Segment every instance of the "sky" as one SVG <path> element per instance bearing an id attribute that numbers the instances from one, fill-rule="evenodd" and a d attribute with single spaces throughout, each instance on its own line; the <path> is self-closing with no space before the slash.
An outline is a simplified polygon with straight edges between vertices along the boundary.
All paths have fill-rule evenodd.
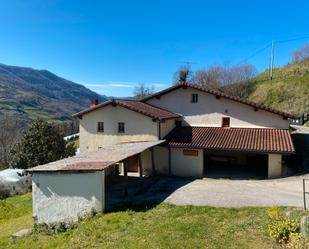
<path id="1" fill-rule="evenodd" d="M 290 62 L 291 52 L 309 42 L 309 20 L 308 15 L 309 1 L 266 1 L 262 0 L 254 1 L 199 1 L 195 0 L 187 1 L 178 0 L 174 1 L 163 0 L 149 1 L 126 1 L 38 0 L 0 0 L 0 63 L 11 65 L 31 67 L 37 69 L 46 69 L 60 76 L 81 84 L 101 94 L 122 97 L 132 95 L 135 86 L 142 82 L 149 86 L 153 85 L 157 91 L 171 85 L 174 72 L 186 62 L 191 62 L 192 70 L 202 69 L 213 64 L 233 65 L 240 63 L 250 63 L 256 66 L 259 72 L 265 70 L 269 63 L 271 41 L 275 40 L 275 66 L 281 66 Z"/>

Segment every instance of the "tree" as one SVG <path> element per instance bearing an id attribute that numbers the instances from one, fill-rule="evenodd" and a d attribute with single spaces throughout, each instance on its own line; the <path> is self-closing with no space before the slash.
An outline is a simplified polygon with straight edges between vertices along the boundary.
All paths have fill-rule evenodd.
<path id="1" fill-rule="evenodd" d="M 20 136 L 20 129 L 17 124 L 18 123 L 16 119 L 12 116 L 8 114 L 7 114 L 0 116 L 0 128 L 1 126 L 0 133 L 0 169 L 5 168 L 7 168 L 11 159 L 11 155 L 10 152 L 14 146 L 17 142 Z"/>
<path id="2" fill-rule="evenodd" d="M 309 44 L 306 44 L 305 46 L 296 50 L 292 53 L 292 63 L 297 63 L 309 58 Z"/>
<path id="3" fill-rule="evenodd" d="M 11 166 L 17 168 L 24 168 L 24 169 L 44 164 L 61 159 L 68 156 L 73 156 L 74 152 L 71 147 L 66 148 L 66 143 L 63 138 L 63 134 L 57 128 L 55 124 L 51 123 L 39 119 L 34 121 L 31 125 L 29 129 L 24 135 L 21 140 L 14 148 L 12 151 L 13 158 L 11 162 Z"/>
<path id="4" fill-rule="evenodd" d="M 192 83 L 200 85 L 205 86 L 209 88 L 216 89 L 222 86 L 234 83 L 242 82 L 246 81 L 250 79 L 256 75 L 256 70 L 254 66 L 249 64 L 242 65 L 238 65 L 229 67 L 227 66 L 216 65 L 212 65 L 206 69 L 200 70 L 195 73 L 192 78 Z"/>
<path id="5" fill-rule="evenodd" d="M 134 92 L 134 98 L 138 100 L 142 99 L 154 93 L 154 86 L 150 86 L 150 87 L 145 85 L 144 83 L 140 83 L 139 85 L 135 87 Z"/>
<path id="6" fill-rule="evenodd" d="M 183 66 L 181 66 L 174 74 L 174 83 L 176 84 L 189 82 L 191 81 L 192 73 L 190 67 L 187 65 Z"/>

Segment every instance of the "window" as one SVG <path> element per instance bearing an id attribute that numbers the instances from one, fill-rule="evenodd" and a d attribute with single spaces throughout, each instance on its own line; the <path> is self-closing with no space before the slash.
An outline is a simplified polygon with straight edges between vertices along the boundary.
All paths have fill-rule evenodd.
<path id="1" fill-rule="evenodd" d="M 123 122 L 119 122 L 118 125 L 118 132 L 120 133 L 124 133 L 125 131 L 125 123 Z"/>
<path id="2" fill-rule="evenodd" d="M 104 122 L 98 122 L 97 125 L 97 132 L 104 132 Z"/>
<path id="3" fill-rule="evenodd" d="M 222 127 L 230 127 L 230 118 L 228 117 L 223 117 L 222 120 Z"/>
<path id="4" fill-rule="evenodd" d="M 181 127 L 182 125 L 182 121 L 180 120 L 176 120 L 175 123 L 176 128 L 177 127 Z"/>
<path id="5" fill-rule="evenodd" d="M 191 103 L 197 103 L 198 101 L 198 94 L 192 94 L 191 97 Z"/>

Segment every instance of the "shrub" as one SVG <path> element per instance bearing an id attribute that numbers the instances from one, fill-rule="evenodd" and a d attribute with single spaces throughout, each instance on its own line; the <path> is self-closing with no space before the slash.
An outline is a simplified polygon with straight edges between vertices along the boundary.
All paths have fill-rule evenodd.
<path id="1" fill-rule="evenodd" d="M 277 208 L 272 208 L 267 211 L 268 212 L 268 216 L 270 219 L 269 225 L 268 227 L 270 236 L 272 236 L 279 243 L 288 243 L 293 234 L 299 234 L 299 229 L 300 229 L 299 225 L 300 224 L 295 221 L 288 218 L 286 216 L 282 211 L 281 209 Z"/>
<path id="2" fill-rule="evenodd" d="M 51 223 L 47 224 L 45 223 L 39 224 L 35 224 L 34 227 L 34 232 L 42 232 L 50 235 L 62 233 L 75 228 L 77 225 L 76 223 L 70 222 L 57 222 L 55 223 Z"/>
<path id="3" fill-rule="evenodd" d="M 302 236 L 299 235 L 301 234 L 296 233 L 292 233 L 290 236 L 290 237 L 289 241 L 287 245 L 287 249 L 303 249 L 308 248 L 308 245 L 305 240 Z"/>

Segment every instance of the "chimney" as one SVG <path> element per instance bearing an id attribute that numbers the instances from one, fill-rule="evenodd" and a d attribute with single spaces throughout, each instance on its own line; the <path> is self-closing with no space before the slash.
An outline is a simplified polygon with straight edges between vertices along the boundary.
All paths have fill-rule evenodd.
<path id="1" fill-rule="evenodd" d="M 98 105 L 98 99 L 92 99 L 90 105 L 90 107 L 94 107 L 94 106 Z"/>

